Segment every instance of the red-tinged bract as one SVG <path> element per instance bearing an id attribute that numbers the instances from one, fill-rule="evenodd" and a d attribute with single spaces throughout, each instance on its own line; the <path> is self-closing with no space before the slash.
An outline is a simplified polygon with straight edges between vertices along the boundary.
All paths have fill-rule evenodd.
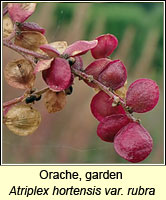
<path id="1" fill-rule="evenodd" d="M 126 102 L 127 106 L 131 107 L 131 108 L 134 112 L 141 113 L 147 112 L 151 110 L 155 107 L 158 102 L 159 98 L 159 88 L 155 81 L 154 81 L 150 79 L 138 79 L 129 86 L 126 96 Z"/>
<path id="2" fill-rule="evenodd" d="M 127 71 L 123 63 L 119 60 L 114 60 L 113 62 L 112 60 L 100 74 L 98 78 L 99 81 L 104 85 L 113 89 L 114 90 L 116 90 L 122 87 L 127 79 Z"/>
<path id="3" fill-rule="evenodd" d="M 87 75 L 92 75 L 94 79 L 98 80 L 98 77 L 99 75 L 106 67 L 111 61 L 110 59 L 104 58 L 100 58 L 102 59 L 98 59 L 93 62 L 87 66 L 86 70 L 85 68 L 85 73 L 89 74 Z M 85 82 L 91 87 L 96 88 L 97 86 L 93 83 L 86 81 Z"/>
<path id="4" fill-rule="evenodd" d="M 114 139 L 114 146 L 115 150 L 121 157 L 130 162 L 137 163 L 142 161 L 151 153 L 153 144 L 153 141 L 150 135 L 145 128 L 136 122 L 132 122 L 130 123 L 129 123 L 119 131 L 116 135 Z"/>
<path id="5" fill-rule="evenodd" d="M 108 116 L 103 119 L 99 124 L 97 130 L 97 135 L 104 141 L 109 142 L 113 142 L 114 140 L 115 135 L 116 135 L 119 130 L 130 122 L 129 118 L 126 115 L 122 114 L 114 114 L 109 116 Z"/>
<path id="6" fill-rule="evenodd" d="M 40 49 L 46 53 L 51 57 L 55 57 L 55 58 L 60 56 L 60 52 L 56 49 L 50 45 L 48 44 L 43 44 L 45 45 L 41 45 L 40 48 Z"/>
<path id="7" fill-rule="evenodd" d="M 90 108 L 91 106 L 91 111 L 94 116 L 97 120 L 101 121 L 107 116 L 114 114 L 125 114 L 125 112 L 122 106 L 120 105 L 113 107 L 112 108 L 113 99 L 104 92 L 102 91 L 101 91 L 95 95 L 92 100 L 91 103 Z"/>
<path id="8" fill-rule="evenodd" d="M 36 3 L 8 3 L 8 11 L 11 18 L 14 22 L 18 22 L 22 23 L 23 22 L 32 15 L 35 10 L 36 6 Z"/>
<path id="9" fill-rule="evenodd" d="M 66 49 L 63 54 L 66 55 L 68 55 L 68 57 L 75 56 L 83 55 L 84 54 L 88 51 L 95 47 L 97 45 L 98 41 L 96 40 L 91 41 L 87 41 L 81 40 L 82 41 L 77 41 L 72 44 L 66 48 Z"/>
<path id="10" fill-rule="evenodd" d="M 52 62 L 50 68 L 46 69 L 47 70 L 42 71 L 43 78 L 47 84 L 50 88 L 51 89 L 57 92 L 60 91 L 64 90 L 68 88 L 71 82 L 71 70 L 69 65 L 67 61 L 67 60 L 60 58 L 55 58 Z"/>
<path id="11" fill-rule="evenodd" d="M 35 31 L 39 32 L 43 34 L 45 34 L 45 29 L 41 27 L 37 24 L 33 22 L 24 22 L 25 23 L 21 23 L 19 26 L 19 29 L 22 31 Z"/>
<path id="12" fill-rule="evenodd" d="M 111 55 L 112 53 L 116 48 L 118 44 L 118 40 L 117 39 L 114 35 L 110 34 L 104 34 L 106 35 L 102 35 L 96 38 L 97 41 L 98 39 L 98 43 L 96 47 L 91 50 L 91 53 L 92 55 L 95 59 L 100 58 L 105 58 Z"/>

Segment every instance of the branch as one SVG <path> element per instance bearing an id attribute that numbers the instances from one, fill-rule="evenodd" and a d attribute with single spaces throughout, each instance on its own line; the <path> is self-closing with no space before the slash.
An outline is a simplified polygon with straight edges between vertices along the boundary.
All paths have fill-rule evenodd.
<path id="1" fill-rule="evenodd" d="M 36 52 L 26 49 L 16 45 L 11 42 L 6 42 L 8 41 L 3 40 L 3 45 L 7 47 L 12 49 L 21 54 L 22 53 L 27 54 L 33 56 L 37 58 L 44 59 L 50 59 L 50 57 L 46 56 Z"/>
<path id="2" fill-rule="evenodd" d="M 24 102 L 29 95 L 30 95 L 30 91 L 28 90 L 29 91 L 25 91 L 25 93 L 21 96 L 17 98 L 11 100 L 4 103 L 3 104 L 3 108 L 13 105 L 18 104 L 16 103 Z M 40 95 L 44 93 L 49 90 L 49 87 L 45 87 L 47 88 L 44 88 L 32 94 L 39 95 Z"/>
<path id="3" fill-rule="evenodd" d="M 77 76 L 84 80 L 95 83 L 100 89 L 109 95 L 113 99 L 115 103 L 120 103 L 124 109 L 126 113 L 126 114 L 132 121 L 136 121 L 139 122 L 139 120 L 135 119 L 131 113 L 129 112 L 128 107 L 127 107 L 125 102 L 117 95 L 113 93 L 113 91 L 109 90 L 111 89 L 105 86 L 101 83 L 93 78 L 93 76 L 91 75 L 86 74 L 86 73 L 71 66 L 72 73 L 73 73 Z M 34 52 L 24 48 L 17 46 L 12 43 L 9 43 L 5 41 L 3 41 L 3 44 L 8 47 L 16 51 L 21 54 L 27 54 L 33 56 L 37 58 L 44 59 L 50 59 L 50 57 L 48 56 L 43 55 L 39 53 Z M 44 92 L 46 91 L 44 90 L 43 90 Z M 34 93 L 37 94 L 39 93 Z M 48 87 L 47 89 L 49 89 Z"/>
<path id="4" fill-rule="evenodd" d="M 8 7 L 6 6 L 3 10 L 3 16 L 5 16 L 8 12 Z"/>

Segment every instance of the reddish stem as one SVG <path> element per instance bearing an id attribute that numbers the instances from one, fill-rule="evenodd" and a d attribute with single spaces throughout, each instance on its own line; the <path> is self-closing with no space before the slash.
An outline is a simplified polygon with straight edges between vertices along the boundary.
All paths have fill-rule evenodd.
<path id="1" fill-rule="evenodd" d="M 6 6 L 3 10 L 3 16 L 5 16 L 8 12 L 8 7 Z"/>

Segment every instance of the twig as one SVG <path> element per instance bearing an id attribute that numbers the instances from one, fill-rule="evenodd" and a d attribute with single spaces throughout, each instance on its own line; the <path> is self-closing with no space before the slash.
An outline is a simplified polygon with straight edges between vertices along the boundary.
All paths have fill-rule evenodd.
<path id="1" fill-rule="evenodd" d="M 5 16 L 8 12 L 8 7 L 6 6 L 3 10 L 3 16 Z"/>
<path id="2" fill-rule="evenodd" d="M 86 80 L 90 82 L 92 82 L 97 85 L 100 89 L 106 93 L 112 98 L 113 98 L 114 102 L 118 103 L 119 102 L 121 104 L 125 111 L 127 116 L 133 121 L 139 121 L 133 117 L 133 116 L 129 111 L 127 107 L 125 102 L 117 95 L 113 93 L 113 91 L 109 90 L 111 89 L 105 86 L 101 83 L 93 78 L 93 76 L 91 75 L 86 74 L 86 73 L 71 66 L 72 73 L 73 73 L 77 76 L 84 80 Z M 34 52 L 24 48 L 17 46 L 12 43 L 4 41 L 3 40 L 3 44 L 8 47 L 14 50 L 23 55 L 25 55 L 24 54 L 33 56 L 40 59 L 50 59 L 50 57 L 48 56 L 43 55 L 39 53 Z M 39 91 L 36 93 L 34 94 L 40 94 L 45 92 L 50 88 L 46 88 Z M 27 58 L 28 60 L 28 57 Z"/>

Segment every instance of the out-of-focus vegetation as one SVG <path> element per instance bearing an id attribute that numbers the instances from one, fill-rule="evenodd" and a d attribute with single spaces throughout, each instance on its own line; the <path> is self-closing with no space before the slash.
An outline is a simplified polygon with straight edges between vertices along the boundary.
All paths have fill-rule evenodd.
<path id="1" fill-rule="evenodd" d="M 163 68 L 163 3 L 108 3 L 38 3 L 35 13 L 27 21 L 33 21 L 46 28 L 46 36 L 49 42 L 64 40 L 70 44 L 75 41 L 80 39 L 91 40 L 100 35 L 106 33 L 114 34 L 118 38 L 119 44 L 115 52 L 111 55 L 111 59 L 121 59 L 126 66 L 128 73 L 128 85 L 136 79 L 145 77 L 153 79 L 158 83 L 160 90 L 160 99 L 158 104 L 155 109 L 150 112 L 144 114 L 134 115 L 141 119 L 143 125 L 152 135 L 154 142 L 153 150 L 149 157 L 141 163 L 151 164 L 152 163 L 163 163 L 164 147 L 164 117 Z M 38 130 L 33 134 L 27 137 L 19 137 L 13 134 L 4 127 L 3 136 L 3 162 L 6 163 L 110 163 L 129 163 L 118 156 L 115 152 L 112 144 L 101 141 L 97 136 L 96 131 L 98 123 L 91 113 L 89 104 L 95 93 L 92 88 L 90 88 L 82 81 L 75 80 L 74 89 L 73 94 L 67 97 L 67 104 L 63 111 L 53 114 L 48 114 L 41 101 L 35 105 L 42 114 L 42 121 Z M 4 82 L 4 89 L 3 100 L 7 101 L 22 94 L 24 92 L 12 88 Z M 19 56 L 11 50 L 4 48 L 3 56 L 3 65 L 5 66 L 9 61 Z M 39 73 L 35 87 L 39 89 L 46 86 Z M 85 67 L 93 60 L 89 52 L 83 58 Z"/>

